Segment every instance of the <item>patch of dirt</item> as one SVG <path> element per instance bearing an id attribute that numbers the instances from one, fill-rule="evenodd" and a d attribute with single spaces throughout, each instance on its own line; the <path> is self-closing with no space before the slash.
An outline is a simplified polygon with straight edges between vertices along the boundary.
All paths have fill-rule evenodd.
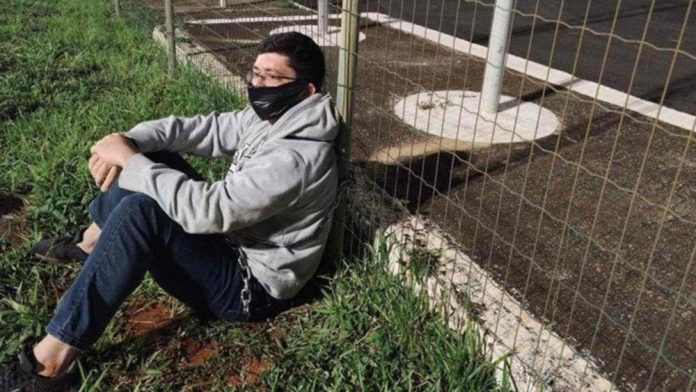
<path id="1" fill-rule="evenodd" d="M 20 197 L 0 190 L 0 252 L 4 252 L 7 248 L 17 246 L 21 244 L 25 237 L 27 232 L 26 226 L 25 203 Z"/>
<path id="2" fill-rule="evenodd" d="M 171 328 L 182 320 L 182 315 L 174 312 L 169 306 L 162 302 L 154 301 L 156 302 L 149 301 L 137 300 L 129 304 L 126 314 L 127 318 L 125 328 L 129 335 L 139 337 L 153 337 L 163 331 Z"/>
<path id="3" fill-rule="evenodd" d="M 270 340 L 276 344 L 279 344 L 284 341 L 286 335 L 286 331 L 284 329 L 275 327 L 276 326 L 271 326 L 270 328 L 266 330 L 267 333 Z"/>
<path id="4" fill-rule="evenodd" d="M 24 206 L 24 202 L 19 197 L 0 191 L 0 216 L 12 213 L 21 210 Z"/>
<path id="5" fill-rule="evenodd" d="M 263 374 L 269 366 L 269 364 L 265 359 L 249 358 L 243 358 L 242 361 L 244 364 L 240 373 L 236 375 L 233 375 L 227 378 L 227 384 L 230 386 L 241 386 L 245 385 L 247 386 L 257 384 Z"/>
<path id="6" fill-rule="evenodd" d="M 187 338 L 182 342 L 185 354 L 185 359 L 188 365 L 197 366 L 204 364 L 208 360 L 218 355 L 220 347 L 218 342 L 214 341 L 205 343 L 198 342 L 191 338 Z"/>

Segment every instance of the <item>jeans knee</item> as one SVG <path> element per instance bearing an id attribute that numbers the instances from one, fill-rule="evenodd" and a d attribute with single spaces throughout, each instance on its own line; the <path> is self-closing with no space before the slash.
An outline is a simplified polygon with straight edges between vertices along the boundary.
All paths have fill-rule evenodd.
<path id="1" fill-rule="evenodd" d="M 141 235 L 156 235 L 167 226 L 162 226 L 166 221 L 166 215 L 153 198 L 141 193 L 133 193 L 122 200 L 109 218 L 109 222 L 113 222 L 111 227 L 119 231 L 125 231 L 124 235 L 128 236 Z"/>
<path id="2" fill-rule="evenodd" d="M 123 213 L 128 214 L 134 214 L 132 213 L 141 214 L 147 211 L 155 210 L 159 209 L 159 206 L 155 200 L 149 196 L 142 193 L 134 193 L 129 195 L 122 199 L 121 203 L 124 208 L 125 206 Z"/>

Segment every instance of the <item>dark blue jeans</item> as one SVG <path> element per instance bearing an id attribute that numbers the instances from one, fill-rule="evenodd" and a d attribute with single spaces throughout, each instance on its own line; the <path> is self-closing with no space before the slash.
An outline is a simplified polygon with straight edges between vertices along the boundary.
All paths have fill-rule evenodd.
<path id="1" fill-rule="evenodd" d="M 199 235 L 186 233 L 178 224 L 168 217 L 154 200 L 146 195 L 121 189 L 115 182 L 107 192 L 102 193 L 90 204 L 90 212 L 94 221 L 101 229 L 100 237 L 73 284 L 64 295 L 46 329 L 49 334 L 78 349 L 86 349 L 98 339 L 121 304 L 140 285 L 147 271 L 163 289 L 203 316 L 231 321 L 263 320 L 289 308 L 293 300 L 278 300 L 270 296 L 252 276 L 250 283 L 252 301 L 249 314 L 243 312 L 240 298 L 243 285 L 242 273 L 238 261 L 238 250 L 227 242 L 223 235 Z M 185 173 L 192 179 L 202 179 L 178 154 L 160 152 L 148 154 L 149 158 Z"/>

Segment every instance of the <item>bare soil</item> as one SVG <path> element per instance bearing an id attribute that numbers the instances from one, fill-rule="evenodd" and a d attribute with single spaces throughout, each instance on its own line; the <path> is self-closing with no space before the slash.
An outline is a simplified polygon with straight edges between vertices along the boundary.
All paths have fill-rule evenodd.
<path id="1" fill-rule="evenodd" d="M 285 337 L 285 319 L 292 320 L 294 312 L 288 312 L 280 316 L 277 322 L 239 324 L 234 327 L 242 330 L 244 335 L 266 348 L 259 349 L 243 343 L 213 336 L 192 336 L 187 332 L 192 329 L 190 324 L 195 321 L 190 316 L 176 311 L 160 299 L 148 300 L 137 298 L 129 303 L 125 311 L 126 318 L 122 328 L 128 337 L 143 339 L 145 352 L 158 350 L 171 360 L 171 371 L 163 375 L 162 383 L 175 380 L 179 371 L 187 371 L 186 390 L 199 391 L 209 390 L 211 386 L 224 379 L 227 386 L 252 387 L 260 385 L 262 375 L 270 366 L 271 362 L 267 355 L 274 355 L 274 350 Z M 108 357 L 110 351 L 120 351 L 118 344 L 107 348 L 101 355 Z M 124 377 L 122 381 L 125 386 L 133 381 Z M 215 369 L 214 373 L 207 367 L 208 363 Z"/>
<path id="2" fill-rule="evenodd" d="M 165 303 L 156 301 L 150 302 L 139 300 L 130 303 L 126 312 L 127 319 L 125 329 L 129 335 L 139 337 L 154 337 L 161 334 L 165 330 L 172 328 L 177 321 L 181 320 L 182 315 L 176 313 Z"/>
<path id="3" fill-rule="evenodd" d="M 599 360 L 603 371 L 626 390 L 684 390 L 691 386 L 696 348 L 696 311 L 696 279 L 691 268 L 696 220 L 696 151 L 693 134 L 570 92 L 512 72 L 506 72 L 502 93 L 534 102 L 556 113 L 563 125 L 558 134 L 533 142 L 471 150 L 410 128 L 391 113 L 393 103 L 399 98 L 425 90 L 465 89 L 479 91 L 483 77 L 483 61 L 395 30 L 363 21 L 363 31 L 369 36 L 360 47 L 353 127 L 353 161 L 371 177 L 375 185 L 404 202 L 410 212 L 425 215 L 458 240 L 467 252 L 556 332 Z M 287 22 L 266 22 L 229 25 L 188 26 L 188 31 L 227 64 L 229 70 L 242 74 L 256 57 L 252 46 L 233 43 L 237 40 L 255 40 Z M 260 9 L 258 5 L 240 6 L 223 11 L 179 9 L 179 17 L 229 17 L 304 14 L 270 2 Z M 335 91 L 337 48 L 327 48 L 329 91 Z M 386 150 L 396 152 L 394 162 L 373 159 Z"/>
<path id="4" fill-rule="evenodd" d="M 17 246 L 20 244 L 26 234 L 25 203 L 20 196 L 4 192 L 0 189 L 0 252 L 4 252 L 7 248 Z"/>
<path id="5" fill-rule="evenodd" d="M 217 356 L 219 352 L 219 344 L 215 341 L 202 343 L 190 338 L 183 340 L 183 344 L 185 352 L 185 357 L 188 364 L 194 366 L 200 366 L 213 357 Z"/>
<path id="6" fill-rule="evenodd" d="M 269 366 L 267 361 L 254 358 L 244 360 L 244 366 L 239 374 L 230 376 L 227 380 L 227 384 L 231 386 L 251 385 L 259 383 L 261 377 Z"/>

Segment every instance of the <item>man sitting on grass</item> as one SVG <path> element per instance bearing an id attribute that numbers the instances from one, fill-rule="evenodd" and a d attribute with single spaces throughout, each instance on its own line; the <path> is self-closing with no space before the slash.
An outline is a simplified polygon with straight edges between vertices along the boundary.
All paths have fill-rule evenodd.
<path id="1" fill-rule="evenodd" d="M 203 316 L 232 321 L 263 320 L 291 307 L 294 297 L 316 271 L 328 236 L 331 209 L 336 195 L 337 173 L 333 142 L 338 130 L 338 117 L 328 95 L 320 93 L 325 73 L 325 61 L 320 48 L 308 37 L 295 32 L 269 36 L 258 46 L 258 55 L 247 78 L 250 106 L 243 110 L 188 118 L 171 117 L 141 123 L 126 133 L 107 135 L 90 148 L 89 170 L 102 191 L 89 207 L 93 223 L 72 239 L 40 241 L 33 249 L 38 257 L 56 262 L 76 260 L 85 264 L 61 300 L 46 329 L 48 334 L 33 347 L 25 345 L 16 360 L 0 374 L 0 391 L 58 391 L 79 382 L 74 356 L 81 350 L 86 350 L 99 338 L 123 301 L 140 285 L 147 271 L 162 288 Z M 233 162 L 224 180 L 207 183 L 177 153 L 229 158 Z"/>

